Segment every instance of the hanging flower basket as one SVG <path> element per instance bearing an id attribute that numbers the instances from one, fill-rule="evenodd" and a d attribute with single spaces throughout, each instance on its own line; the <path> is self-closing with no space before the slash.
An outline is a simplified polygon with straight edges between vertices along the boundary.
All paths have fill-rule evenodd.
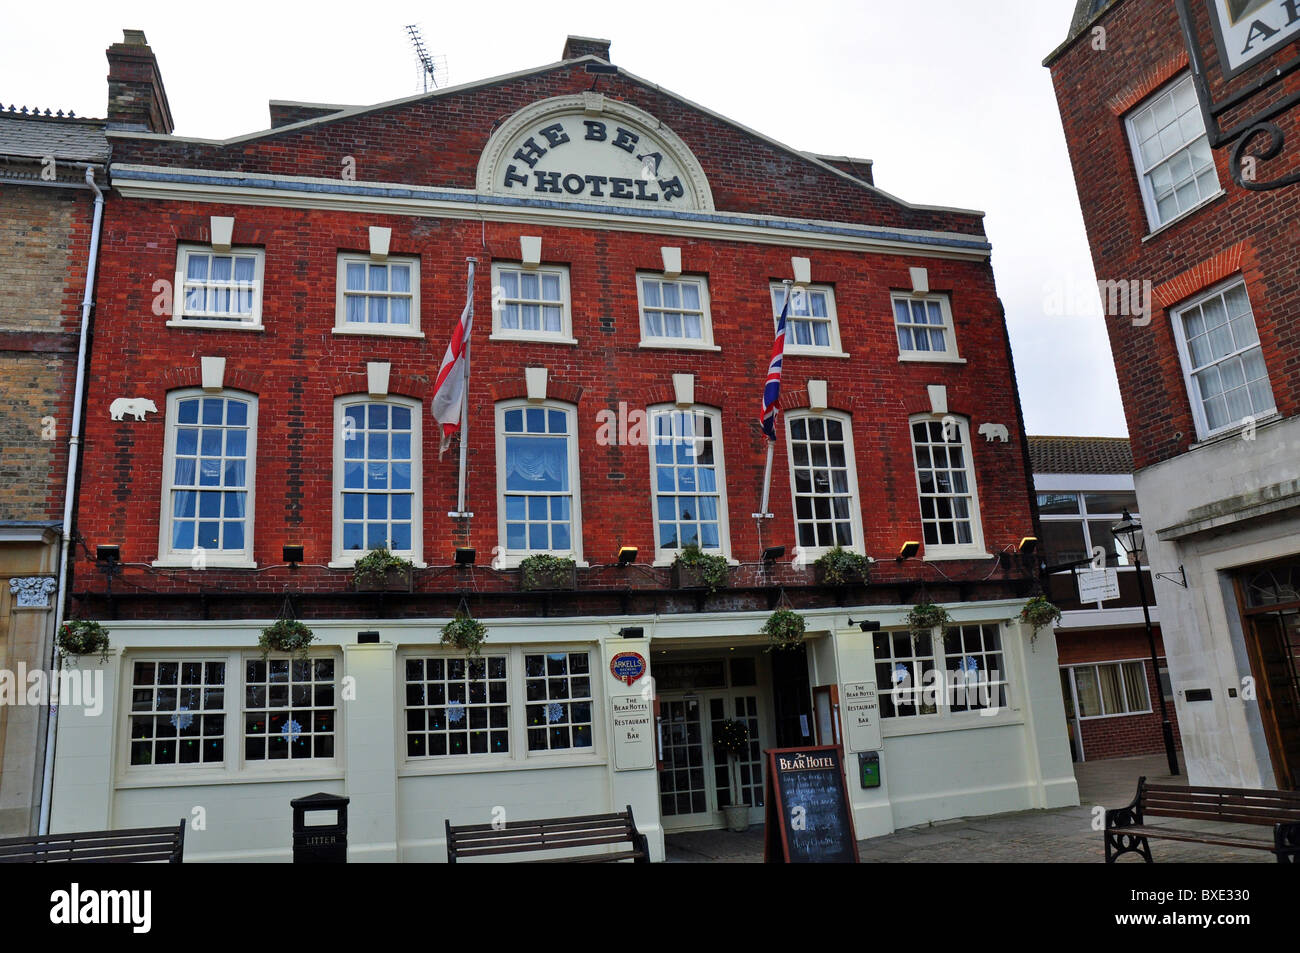
<path id="1" fill-rule="evenodd" d="M 1019 616 L 1021 621 L 1033 627 L 1031 641 L 1036 640 L 1038 632 L 1041 628 L 1053 626 L 1062 618 L 1062 612 L 1043 595 L 1038 595 L 1030 599 L 1022 609 Z"/>
<path id="2" fill-rule="evenodd" d="M 723 555 L 704 553 L 698 545 L 692 544 L 685 547 L 677 554 L 672 565 L 672 584 L 674 588 L 685 589 L 695 589 L 706 588 L 711 593 L 728 586 L 730 570 L 726 559 Z"/>
<path id="3" fill-rule="evenodd" d="M 377 548 L 358 559 L 354 566 L 354 583 L 356 590 L 365 592 L 400 591 L 410 592 L 412 588 L 413 564 L 408 560 L 394 555 L 387 548 Z"/>
<path id="4" fill-rule="evenodd" d="M 815 580 L 817 584 L 835 586 L 864 585 L 869 581 L 870 561 L 866 556 L 846 550 L 837 545 L 818 558 L 814 564 Z"/>
<path id="5" fill-rule="evenodd" d="M 913 607 L 909 612 L 906 620 L 913 637 L 930 634 L 933 629 L 947 625 L 950 620 L 949 615 L 944 607 L 928 602 L 924 602 Z"/>
<path id="6" fill-rule="evenodd" d="M 526 557 L 519 563 L 521 588 L 526 591 L 571 590 L 576 587 L 576 564 L 573 559 L 542 554 Z"/>
<path id="7" fill-rule="evenodd" d="M 802 617 L 790 609 L 781 608 L 773 612 L 762 628 L 762 632 L 769 637 L 769 646 L 767 651 L 796 649 L 803 641 L 806 625 Z"/>
<path id="8" fill-rule="evenodd" d="M 264 658 L 272 652 L 287 653 L 297 659 L 306 659 L 308 655 L 308 647 L 316 638 L 310 628 L 302 622 L 294 619 L 281 619 L 263 629 L 258 641 Z"/>
<path id="9" fill-rule="evenodd" d="M 64 656 L 74 658 L 96 654 L 101 655 L 101 663 L 107 660 L 109 647 L 109 631 L 97 622 L 89 620 L 68 620 L 63 623 L 56 639 L 56 645 Z"/>
<path id="10" fill-rule="evenodd" d="M 479 656 L 482 645 L 486 639 L 487 628 L 483 623 L 465 614 L 458 613 L 451 621 L 441 628 L 441 642 L 475 657 Z"/>

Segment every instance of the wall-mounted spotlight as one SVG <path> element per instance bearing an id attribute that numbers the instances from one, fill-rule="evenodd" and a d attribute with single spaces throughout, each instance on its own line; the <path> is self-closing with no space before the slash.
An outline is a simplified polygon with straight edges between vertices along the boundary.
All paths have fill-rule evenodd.
<path id="1" fill-rule="evenodd" d="M 98 545 L 96 549 L 96 560 L 100 562 L 115 563 L 120 562 L 120 546 L 116 545 Z"/>
<path id="2" fill-rule="evenodd" d="M 772 563 L 784 556 L 786 551 L 784 546 L 775 546 L 773 547 L 767 547 L 763 549 L 761 557 L 764 563 Z"/>
<path id="3" fill-rule="evenodd" d="M 618 566 L 626 566 L 635 562 L 639 551 L 637 547 L 622 546 L 618 551 L 617 562 Z"/>
<path id="4" fill-rule="evenodd" d="M 872 632 L 879 631 L 881 627 L 880 622 L 875 620 L 865 620 L 856 622 L 850 618 L 848 621 L 850 625 L 857 625 L 862 632 Z"/>
<path id="5" fill-rule="evenodd" d="M 286 545 L 282 545 L 282 558 L 284 562 L 289 564 L 290 568 L 296 568 L 299 563 L 303 562 L 304 558 L 304 547 L 301 545 Z"/>
<path id="6" fill-rule="evenodd" d="M 920 541 L 904 541 L 899 554 L 895 560 L 900 563 L 908 559 L 913 558 L 918 554 L 920 546 Z"/>
<path id="7" fill-rule="evenodd" d="M 1027 555 L 1034 553 L 1038 545 L 1038 538 L 1031 536 L 1023 537 L 1018 546 L 1018 551 L 1020 554 Z"/>
<path id="8" fill-rule="evenodd" d="M 358 644 L 364 645 L 369 644 L 378 644 L 380 641 L 380 633 L 377 631 L 362 631 L 357 633 L 357 638 Z"/>
<path id="9" fill-rule="evenodd" d="M 474 565 L 476 558 L 476 549 L 467 547 L 458 547 L 455 551 L 454 559 L 456 566 L 467 567 Z"/>
<path id="10" fill-rule="evenodd" d="M 619 629 L 618 633 L 620 637 L 628 639 L 639 639 L 644 637 L 644 627 L 624 627 Z"/>

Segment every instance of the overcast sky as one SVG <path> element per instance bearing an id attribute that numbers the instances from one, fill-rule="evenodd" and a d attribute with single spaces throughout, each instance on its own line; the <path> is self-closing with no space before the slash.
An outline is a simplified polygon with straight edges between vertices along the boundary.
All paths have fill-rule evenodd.
<path id="1" fill-rule="evenodd" d="M 230 1 L 222 3 L 8 4 L 0 40 L 0 100 L 102 117 L 106 109 L 105 50 L 126 28 L 143 29 L 157 56 L 179 135 L 222 138 L 266 128 L 270 98 L 367 105 L 420 92 L 419 72 L 403 25 L 419 22 L 430 53 L 445 55 L 452 85 L 555 62 L 569 33 L 612 39 L 612 61 L 636 74 L 798 149 L 872 158 L 878 186 L 909 201 L 984 210 L 1000 296 L 1006 307 L 1028 431 L 1037 434 L 1122 435 L 1127 434 L 1064 139 L 1049 76 L 1040 61 L 1064 39 L 1075 0 L 855 0 L 708 2 L 692 0 L 417 3 L 385 0 L 285 3 Z"/>

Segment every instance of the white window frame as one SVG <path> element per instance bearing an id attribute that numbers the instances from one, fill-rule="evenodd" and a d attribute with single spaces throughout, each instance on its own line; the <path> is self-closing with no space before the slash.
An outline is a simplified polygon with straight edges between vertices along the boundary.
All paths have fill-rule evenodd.
<path id="1" fill-rule="evenodd" d="M 1142 689 L 1146 702 L 1146 708 L 1141 710 L 1119 712 L 1094 715 L 1083 715 L 1080 707 L 1076 702 L 1075 709 L 1075 718 L 1080 721 L 1094 721 L 1107 719 L 1151 715 L 1154 711 L 1149 682 L 1150 677 L 1146 665 L 1149 659 L 1133 658 L 1135 659 L 1110 659 L 1092 662 L 1070 664 L 1061 667 L 1067 671 L 1075 700 L 1079 698 L 1077 679 L 1077 669 L 1099 669 L 1103 666 L 1116 666 L 1120 676 L 1120 694 L 1127 706 L 1127 677 L 1124 670 L 1125 664 L 1138 664 L 1142 666 L 1143 676 Z M 1098 700 L 1104 710 L 1104 702 L 1101 692 L 1098 672 Z"/>
<path id="2" fill-rule="evenodd" d="M 1173 97 L 1174 92 L 1184 83 L 1190 86 L 1194 82 L 1189 71 L 1176 77 L 1146 98 L 1129 112 L 1125 119 L 1125 126 L 1140 190 L 1147 215 L 1150 233 L 1154 232 L 1189 214 L 1224 193 L 1212 152 L 1210 169 L 1214 174 L 1216 188 L 1209 194 L 1200 196 L 1199 200 L 1165 220 L 1161 219 L 1150 174 L 1151 170 L 1169 161 L 1172 156 L 1191 147 L 1201 138 L 1208 138 L 1198 104 L 1193 113 L 1201 123 L 1199 136 L 1184 140 L 1179 146 L 1149 167 L 1143 159 L 1136 123 L 1139 116 L 1153 109 L 1155 102 L 1162 97 Z M 1195 181 L 1198 176 L 1193 176 L 1190 181 Z M 1198 182 L 1197 189 L 1199 195 L 1200 187 Z"/>
<path id="3" fill-rule="evenodd" d="M 120 737 L 117 743 L 117 782 L 120 788 L 162 787 L 236 781 L 307 780 L 342 778 L 346 732 L 346 708 L 341 697 L 344 668 L 343 654 L 337 646 L 327 644 L 309 650 L 309 660 L 328 658 L 334 661 L 335 685 L 334 728 L 335 744 L 333 757 L 249 761 L 245 757 L 244 709 L 246 696 L 245 662 L 262 659 L 259 650 L 146 649 L 127 648 L 121 660 L 121 690 L 118 694 Z M 132 688 L 135 662 L 218 662 L 226 664 L 223 706 L 208 713 L 224 715 L 223 756 L 222 762 L 158 765 L 131 765 Z M 272 653 L 267 659 L 286 658 L 282 653 Z"/>
<path id="4" fill-rule="evenodd" d="M 1185 387 L 1197 431 L 1198 440 L 1205 440 L 1215 436 L 1240 430 L 1247 423 L 1247 419 L 1234 420 L 1219 428 L 1210 429 L 1194 374 L 1232 359 L 1241 357 L 1252 350 L 1259 350 L 1266 372 L 1265 380 L 1273 397 L 1273 407 L 1253 415 L 1256 422 L 1274 416 L 1277 412 L 1276 396 L 1263 347 L 1258 335 L 1258 325 L 1247 285 L 1243 276 L 1237 275 L 1170 309 Z M 1202 367 L 1194 367 L 1185 327 L 1184 313 L 1228 292 L 1238 286 L 1245 292 L 1256 340 L 1254 344 L 1237 350 Z"/>
<path id="5" fill-rule="evenodd" d="M 172 318 L 165 323 L 170 327 L 201 328 L 228 330 L 264 331 L 263 309 L 265 249 L 249 247 L 233 247 L 228 251 L 217 252 L 209 245 L 194 243 L 178 243 L 175 279 L 172 291 Z M 253 257 L 255 261 L 254 279 L 252 283 L 253 299 L 250 316 L 236 320 L 216 318 L 208 315 L 188 317 L 185 310 L 187 296 L 185 291 L 188 271 L 188 258 L 191 253 L 220 257 Z"/>
<path id="6" fill-rule="evenodd" d="M 420 328 L 420 258 L 410 256 L 390 256 L 380 261 L 364 253 L 340 252 L 337 257 L 336 280 L 336 324 L 332 332 L 338 334 L 371 335 L 424 338 Z M 373 265 L 391 266 L 395 264 L 409 266 L 411 275 L 410 308 L 411 320 L 409 326 L 389 323 L 347 322 L 347 300 L 346 273 L 348 264 L 362 264 L 368 268 Z M 390 292 L 371 293 L 367 291 L 363 293 L 366 297 L 382 295 L 391 298 L 399 296 Z"/>
<path id="7" fill-rule="evenodd" d="M 846 358 L 851 356 L 843 351 L 841 343 L 834 286 L 822 284 L 812 284 L 792 289 L 792 313 L 787 319 L 784 353 L 793 355 Z M 795 296 L 803 292 L 814 292 L 824 294 L 826 298 L 829 330 L 829 343 L 826 347 L 813 344 L 803 345 L 796 343 L 792 328 L 793 321 L 813 321 L 810 317 L 798 317 L 793 314 Z M 774 334 L 784 305 L 785 286 L 783 282 L 769 282 L 769 293 L 773 310 L 772 325 Z"/>
<path id="8" fill-rule="evenodd" d="M 400 775 L 470 774 L 503 769 L 601 765 L 607 763 L 609 756 L 605 731 L 603 659 L 599 643 L 556 642 L 499 644 L 495 650 L 490 643 L 483 648 L 483 656 L 505 656 L 507 669 L 507 698 L 510 750 L 506 756 L 489 752 L 477 754 L 412 756 L 407 753 L 406 686 L 406 663 L 409 658 L 466 658 L 465 654 L 443 646 L 401 646 L 397 656 L 395 691 L 398 707 L 398 762 Z M 528 750 L 527 706 L 525 664 L 525 655 L 586 652 L 589 659 L 592 718 L 592 745 L 588 748 Z"/>
<path id="9" fill-rule="evenodd" d="M 933 414 L 917 414 L 909 417 L 908 422 L 909 445 L 912 451 L 910 464 L 913 471 L 918 503 L 917 517 L 921 532 L 923 560 L 978 559 L 991 555 L 986 552 L 974 459 L 970 437 L 970 421 L 963 416 L 950 415 L 956 422 L 964 459 L 970 503 L 971 542 L 967 544 L 929 544 L 924 541 L 924 520 L 920 503 L 922 496 L 920 476 L 915 454 L 916 446 L 913 428 L 916 423 L 940 423 L 940 419 Z M 959 441 L 949 441 L 954 445 Z"/>
<path id="10" fill-rule="evenodd" d="M 958 352 L 950 297 L 946 294 L 917 294 L 905 292 L 896 292 L 891 295 L 890 308 L 890 317 L 899 353 L 899 360 L 906 362 L 960 363 L 966 363 Z M 909 306 L 915 302 L 939 304 L 943 320 L 942 326 L 928 325 L 923 327 L 942 330 L 946 350 L 941 352 L 910 349 L 903 349 L 898 332 L 899 328 L 895 308 L 898 303 L 905 303 Z M 906 327 L 915 329 L 923 326 L 910 324 Z"/>
<path id="11" fill-rule="evenodd" d="M 881 660 L 872 645 L 870 662 L 872 675 L 876 675 L 876 665 L 906 661 L 919 662 L 930 661 L 943 680 L 943 697 L 934 712 L 921 712 L 919 702 L 916 713 L 881 715 L 881 724 L 886 736 L 910 734 L 961 727 L 979 727 L 1005 720 L 1019 719 L 1016 675 L 1020 670 L 1019 662 L 1012 657 L 1014 638 L 1007 638 L 1010 628 L 1007 623 L 987 620 L 959 620 L 930 631 L 931 649 L 928 654 L 918 655 L 913 643 L 911 655 L 888 658 Z M 945 639 L 948 629 L 991 627 L 997 634 L 1002 665 L 998 681 L 989 683 L 986 692 L 1000 686 L 1005 694 L 1005 704 L 984 708 L 972 706 L 959 711 L 949 704 L 947 658 Z M 892 641 L 896 637 L 910 638 L 908 630 L 885 629 L 878 634 Z M 895 684 L 891 681 L 880 686 L 881 694 L 897 698 Z M 963 695 L 973 689 L 978 697 L 979 683 L 975 682 L 970 688 L 961 680 L 955 690 Z M 926 685 L 923 680 L 910 686 L 912 691 L 927 693 L 938 689 Z"/>
<path id="12" fill-rule="evenodd" d="M 707 276 L 684 275 L 670 280 L 660 273 L 648 272 L 637 272 L 635 277 L 638 305 L 638 318 L 640 334 L 640 347 L 697 350 L 721 350 L 714 342 L 711 315 L 711 302 Z M 701 335 L 700 339 L 666 337 L 649 335 L 645 314 L 646 310 L 642 280 L 652 280 L 664 284 L 696 284 L 699 290 L 701 313 Z M 664 310 L 661 305 L 656 310 Z"/>
<path id="13" fill-rule="evenodd" d="M 831 546 L 803 547 L 799 542 L 798 494 L 794 474 L 795 463 L 791 425 L 795 419 L 812 419 L 835 420 L 841 423 L 843 429 L 850 503 L 850 524 L 854 539 L 853 544 L 842 548 L 866 556 L 861 511 L 861 499 L 857 474 L 851 415 L 837 410 L 828 409 L 817 411 L 810 409 L 797 409 L 784 414 L 788 481 L 790 488 L 795 551 L 806 559 L 814 560 L 835 547 Z"/>
<path id="14" fill-rule="evenodd" d="M 731 544 L 729 530 L 727 491 L 722 431 L 722 414 L 720 409 L 701 405 L 684 407 L 673 404 L 651 405 L 647 410 L 647 434 L 649 443 L 651 504 L 655 549 L 655 565 L 670 566 L 682 549 L 660 549 L 659 491 L 657 482 L 656 439 L 655 419 L 657 415 L 667 413 L 692 413 L 706 416 L 712 421 L 716 480 L 718 489 L 719 547 L 715 549 L 701 549 L 707 553 L 721 555 L 731 561 Z"/>
<path id="15" fill-rule="evenodd" d="M 256 523 L 256 497 L 257 414 L 259 401 L 257 395 L 237 390 L 205 391 L 196 387 L 169 391 L 166 402 L 163 469 L 161 487 L 158 551 L 154 566 L 174 568 L 233 568 L 252 569 L 257 567 L 254 557 L 254 539 Z M 204 398 L 243 400 L 249 405 L 245 484 L 247 496 L 245 510 L 245 545 L 242 551 L 201 550 L 197 548 L 197 526 L 196 531 L 196 548 L 192 550 L 173 550 L 172 545 L 173 502 L 176 446 L 179 404 L 183 400 Z M 201 411 L 200 420 L 194 427 L 203 430 Z M 219 485 L 215 490 L 224 491 Z"/>
<path id="16" fill-rule="evenodd" d="M 512 399 L 497 402 L 495 410 L 498 536 L 501 568 L 516 568 L 523 559 L 533 555 L 544 554 L 570 558 L 580 567 L 586 567 L 582 553 L 582 533 L 581 498 L 578 441 L 578 415 L 576 405 L 560 401 L 530 401 L 526 399 Z M 571 505 L 570 536 L 572 548 L 568 550 L 510 550 L 507 544 L 507 524 L 505 498 L 507 494 L 506 439 L 504 420 L 506 412 L 515 409 L 540 409 L 545 412 L 560 411 L 567 415 L 569 429 L 568 446 Z"/>
<path id="17" fill-rule="evenodd" d="M 416 568 L 426 568 L 423 558 L 423 527 L 422 510 L 423 488 L 423 436 L 422 403 L 416 400 L 392 394 L 382 397 L 373 397 L 363 394 L 353 394 L 335 398 L 334 409 L 332 519 L 332 559 L 329 568 L 352 568 L 357 560 L 365 556 L 370 550 L 343 550 L 343 537 L 344 449 L 343 421 L 346 409 L 353 406 L 380 403 L 409 409 L 412 416 L 412 551 L 394 551 L 394 554 L 410 560 Z"/>
<path id="18" fill-rule="evenodd" d="M 574 345 L 578 343 L 573 335 L 569 266 L 551 265 L 528 268 L 519 263 L 503 262 L 494 262 L 492 266 L 492 328 L 491 339 L 565 344 Z M 519 275 L 558 276 L 560 288 L 561 329 L 557 332 L 508 328 L 502 326 L 502 306 L 506 303 L 527 300 L 505 297 L 502 276 L 506 271 Z M 501 288 L 501 298 L 496 292 Z"/>

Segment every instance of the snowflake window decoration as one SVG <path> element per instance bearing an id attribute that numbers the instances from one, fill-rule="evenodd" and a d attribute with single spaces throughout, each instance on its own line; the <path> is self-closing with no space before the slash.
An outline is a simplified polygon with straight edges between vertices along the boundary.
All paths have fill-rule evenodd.
<path id="1" fill-rule="evenodd" d="M 447 710 L 447 715 L 448 719 L 451 723 L 458 724 L 464 720 L 465 716 L 465 708 L 462 704 L 452 703 Z"/>
<path id="2" fill-rule="evenodd" d="M 290 744 L 293 744 L 303 732 L 302 726 L 295 719 L 290 719 L 281 734 Z"/>
<path id="3" fill-rule="evenodd" d="M 193 721 L 193 717 L 187 706 L 180 706 L 170 719 L 170 724 L 179 731 L 183 731 L 190 727 Z"/>
<path id="4" fill-rule="evenodd" d="M 978 660 L 972 656 L 966 656 L 962 663 L 962 671 L 966 673 L 977 674 L 980 670 Z"/>
<path id="5" fill-rule="evenodd" d="M 546 705 L 545 712 L 548 723 L 555 723 L 563 720 L 564 716 L 563 706 L 555 701 Z"/>
<path id="6" fill-rule="evenodd" d="M 900 684 L 910 679 L 910 673 L 905 665 L 899 663 L 895 665 L 893 672 L 893 681 L 895 685 Z"/>

